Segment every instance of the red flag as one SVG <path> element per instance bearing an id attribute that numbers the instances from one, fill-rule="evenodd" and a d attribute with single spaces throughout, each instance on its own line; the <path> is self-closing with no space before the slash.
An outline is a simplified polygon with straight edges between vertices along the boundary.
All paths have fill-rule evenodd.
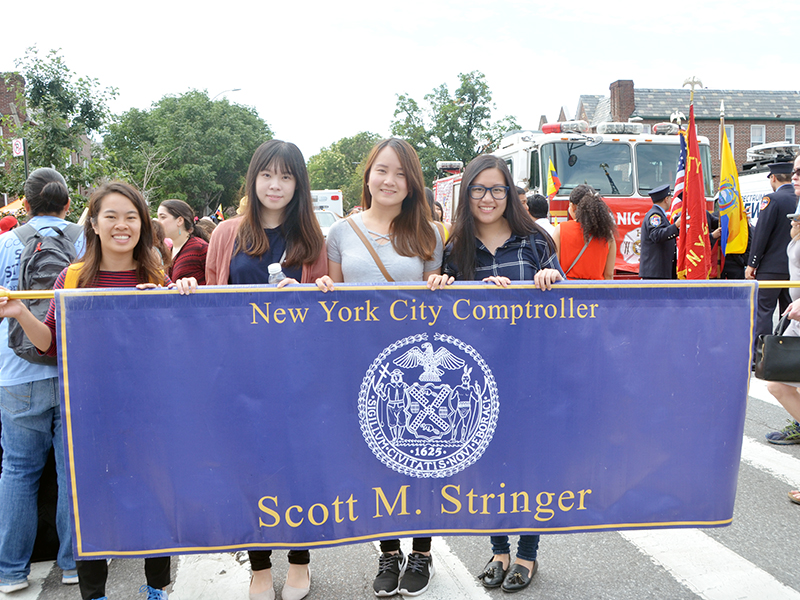
<path id="1" fill-rule="evenodd" d="M 711 269 L 711 259 L 702 167 L 695 128 L 693 104 L 690 108 L 685 184 L 682 204 L 683 208 L 678 242 L 677 273 L 679 279 L 707 279 Z"/>

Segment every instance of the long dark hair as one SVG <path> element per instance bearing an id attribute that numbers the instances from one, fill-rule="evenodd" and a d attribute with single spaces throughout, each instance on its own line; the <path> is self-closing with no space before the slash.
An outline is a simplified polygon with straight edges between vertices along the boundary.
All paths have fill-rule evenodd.
<path id="1" fill-rule="evenodd" d="M 550 236 L 539 225 L 535 223 L 516 196 L 516 186 L 505 162 L 495 155 L 481 155 L 472 160 L 467 166 L 462 177 L 458 205 L 456 211 L 455 224 L 448 244 L 451 248 L 450 260 L 466 278 L 474 278 L 477 246 L 475 222 L 471 209 L 469 194 L 469 187 L 480 173 L 488 169 L 497 168 L 501 173 L 509 190 L 503 215 L 508 223 L 514 235 L 526 237 L 535 232 L 545 239 L 553 252 L 555 252 L 555 245 Z"/>
<path id="2" fill-rule="evenodd" d="M 170 248 L 165 244 L 165 232 L 163 226 L 156 218 L 151 220 L 153 231 L 154 248 L 159 252 L 162 264 L 165 269 L 169 269 L 172 262 L 172 257 Z"/>
<path id="3" fill-rule="evenodd" d="M 570 192 L 569 202 L 575 205 L 575 221 L 580 224 L 585 242 L 593 238 L 610 241 L 614 239 L 617 229 L 616 224 L 608 206 L 594 188 L 587 184 L 579 184 Z"/>
<path id="4" fill-rule="evenodd" d="M 431 225 L 432 215 L 425 193 L 424 178 L 418 156 L 413 147 L 405 141 L 397 138 L 390 138 L 380 142 L 373 147 L 367 159 L 364 174 L 362 192 L 362 206 L 365 210 L 371 207 L 372 198 L 368 185 L 371 170 L 379 153 L 388 146 L 396 153 L 405 176 L 408 192 L 402 203 L 400 212 L 394 219 L 391 226 L 392 244 L 399 255 L 407 257 L 419 257 L 428 262 L 432 259 L 436 248 L 436 235 Z"/>
<path id="5" fill-rule="evenodd" d="M 88 213 L 84 229 L 86 244 L 84 256 L 82 260 L 83 264 L 78 281 L 77 287 L 90 287 L 97 276 L 102 258 L 102 247 L 99 238 L 94 230 L 101 208 L 103 199 L 110 194 L 115 193 L 121 194 L 130 200 L 136 208 L 141 223 L 139 240 L 133 250 L 133 258 L 137 263 L 136 274 L 138 283 L 163 283 L 164 275 L 153 244 L 153 234 L 152 223 L 147 204 L 142 195 L 135 187 L 120 181 L 115 181 L 103 185 L 92 194 L 88 206 Z"/>
<path id="6" fill-rule="evenodd" d="M 237 252 L 242 251 L 250 256 L 257 257 L 263 256 L 269 249 L 269 241 L 261 223 L 260 214 L 262 206 L 256 193 L 256 182 L 259 174 L 270 167 L 292 175 L 295 180 L 295 190 L 292 198 L 285 208 L 284 217 L 281 230 L 286 240 L 287 252 L 285 261 L 287 265 L 300 265 L 313 263 L 318 257 L 324 246 L 324 237 L 313 210 L 309 178 L 303 155 L 295 144 L 277 140 L 271 140 L 258 147 L 251 160 L 246 179 L 246 195 L 248 201 L 242 217 L 243 221 L 237 233 Z"/>
<path id="7" fill-rule="evenodd" d="M 190 237 L 195 236 L 207 242 L 209 241 L 209 237 L 205 230 L 196 227 L 195 220 L 195 213 L 191 206 L 187 203 L 178 199 L 169 199 L 162 202 L 160 206 L 164 208 L 167 212 L 175 218 L 182 218 L 183 224 Z"/>
<path id="8" fill-rule="evenodd" d="M 62 175 L 52 168 L 39 168 L 30 173 L 24 185 L 25 198 L 30 205 L 32 216 L 61 214 L 69 201 L 69 194 L 67 185 Z"/>

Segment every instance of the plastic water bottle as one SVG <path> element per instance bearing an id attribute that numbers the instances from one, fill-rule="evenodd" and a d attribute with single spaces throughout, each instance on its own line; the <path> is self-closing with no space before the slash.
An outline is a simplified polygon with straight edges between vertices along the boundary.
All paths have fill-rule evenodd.
<path id="1" fill-rule="evenodd" d="M 276 284 L 282 281 L 287 278 L 283 271 L 280 263 L 271 263 L 268 267 L 269 276 L 268 281 L 269 284 Z"/>

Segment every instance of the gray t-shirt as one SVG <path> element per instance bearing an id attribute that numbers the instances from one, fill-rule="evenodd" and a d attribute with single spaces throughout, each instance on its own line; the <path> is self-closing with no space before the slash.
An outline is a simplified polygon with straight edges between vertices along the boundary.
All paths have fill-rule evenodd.
<path id="1" fill-rule="evenodd" d="M 362 241 L 345 220 L 339 220 L 328 231 L 327 244 L 328 259 L 341 265 L 345 283 L 386 282 L 385 278 Z M 436 271 L 441 268 L 443 255 L 443 243 L 437 227 L 432 223 L 437 240 L 433 260 L 425 262 L 421 258 L 400 256 L 391 243 L 379 243 L 373 240 L 359 213 L 350 217 L 363 232 L 373 246 L 388 272 L 395 281 L 422 281 L 424 272 Z"/>

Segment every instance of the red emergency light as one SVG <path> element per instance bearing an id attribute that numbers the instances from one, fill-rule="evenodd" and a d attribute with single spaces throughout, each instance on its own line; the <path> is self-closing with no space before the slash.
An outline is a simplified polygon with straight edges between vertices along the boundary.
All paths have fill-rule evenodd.
<path id="1" fill-rule="evenodd" d="M 588 133 L 589 129 L 588 122 L 581 120 L 576 121 L 570 121 L 555 123 L 549 123 L 542 126 L 542 132 L 546 134 L 551 133 Z"/>

